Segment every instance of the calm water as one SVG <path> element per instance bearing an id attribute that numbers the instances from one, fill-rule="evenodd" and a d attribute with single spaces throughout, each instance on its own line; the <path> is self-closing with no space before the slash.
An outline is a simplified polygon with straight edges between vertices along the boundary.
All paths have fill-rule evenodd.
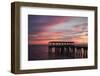
<path id="1" fill-rule="evenodd" d="M 28 55 L 28 59 L 31 60 L 41 60 L 48 59 L 48 46 L 46 45 L 29 45 L 28 50 L 29 51 Z"/>
<path id="2" fill-rule="evenodd" d="M 28 48 L 28 60 L 42 60 L 55 59 L 74 59 L 72 57 L 66 56 L 66 51 L 65 53 L 61 55 L 62 54 L 59 55 L 58 53 L 56 56 L 54 52 L 52 55 L 49 54 L 48 49 L 48 45 L 29 45 Z M 74 58 L 78 58 L 80 57 L 76 57 Z M 78 53 L 77 52 L 77 54 L 78 54 Z"/>
<path id="3" fill-rule="evenodd" d="M 28 60 L 41 60 L 54 59 L 63 59 L 68 57 L 65 56 L 55 56 L 55 54 L 52 54 L 52 57 L 49 56 L 48 51 L 48 45 L 29 45 L 28 50 L 29 50 L 28 55 Z"/>

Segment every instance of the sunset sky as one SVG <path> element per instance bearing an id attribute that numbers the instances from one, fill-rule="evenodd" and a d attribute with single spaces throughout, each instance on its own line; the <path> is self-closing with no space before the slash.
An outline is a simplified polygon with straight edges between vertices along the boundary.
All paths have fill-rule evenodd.
<path id="1" fill-rule="evenodd" d="M 88 40 L 87 36 L 88 38 L 88 19 L 87 17 L 83 17 L 67 16 L 54 16 L 38 15 L 28 15 L 28 43 L 31 44 L 48 44 L 49 41 L 72 41 L 76 43 L 87 43 Z"/>

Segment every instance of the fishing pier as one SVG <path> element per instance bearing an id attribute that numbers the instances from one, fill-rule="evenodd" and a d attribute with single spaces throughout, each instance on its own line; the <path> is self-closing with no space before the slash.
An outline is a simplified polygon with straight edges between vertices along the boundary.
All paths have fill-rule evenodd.
<path id="1" fill-rule="evenodd" d="M 87 50 L 88 52 L 88 46 L 85 44 L 76 44 L 73 42 L 67 42 L 55 41 L 51 41 L 53 42 L 49 42 L 48 45 L 48 53 L 50 58 L 51 56 L 51 58 L 55 56 L 57 57 L 61 56 L 59 57 L 65 58 L 63 57 L 68 58 L 87 58 L 87 52 L 88 54 Z"/>

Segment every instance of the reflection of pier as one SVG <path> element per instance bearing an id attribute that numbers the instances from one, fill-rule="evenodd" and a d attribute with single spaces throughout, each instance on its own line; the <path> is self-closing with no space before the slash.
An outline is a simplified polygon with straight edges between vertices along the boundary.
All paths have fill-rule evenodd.
<path id="1" fill-rule="evenodd" d="M 49 53 L 48 53 L 50 58 L 54 58 L 52 57 L 56 58 L 54 57 L 61 58 L 59 57 L 66 58 L 87 58 L 87 52 L 88 48 L 87 45 L 80 45 L 76 44 L 78 45 L 74 44 L 74 42 L 57 42 L 53 41 L 55 42 L 50 42 L 48 43 L 48 47 Z"/>

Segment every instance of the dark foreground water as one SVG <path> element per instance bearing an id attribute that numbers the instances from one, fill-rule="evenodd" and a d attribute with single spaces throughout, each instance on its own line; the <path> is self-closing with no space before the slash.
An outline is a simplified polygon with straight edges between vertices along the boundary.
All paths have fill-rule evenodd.
<path id="1" fill-rule="evenodd" d="M 28 48 L 28 59 L 31 60 L 43 60 L 48 59 L 48 46 L 46 45 L 29 45 Z"/>
<path id="2" fill-rule="evenodd" d="M 68 56 L 66 52 L 62 54 L 56 54 L 54 53 L 50 54 L 49 52 L 48 45 L 29 45 L 28 48 L 28 59 L 29 61 L 34 60 L 45 60 L 58 59 L 69 59 L 82 58 L 86 58 L 88 57 L 83 57 L 81 56 L 80 58 L 80 55 L 82 55 L 77 52 L 76 54 L 77 56 L 73 58 L 73 56 L 72 58 L 70 52 L 69 55 L 71 56 Z M 80 51 L 80 50 L 79 49 L 79 51 Z"/>
<path id="3" fill-rule="evenodd" d="M 28 48 L 28 60 L 43 60 L 56 59 L 63 59 L 67 58 L 68 60 L 68 58 L 69 57 L 60 55 L 58 56 L 54 54 L 52 54 L 52 56 L 49 55 L 48 50 L 48 45 L 29 45 Z"/>

